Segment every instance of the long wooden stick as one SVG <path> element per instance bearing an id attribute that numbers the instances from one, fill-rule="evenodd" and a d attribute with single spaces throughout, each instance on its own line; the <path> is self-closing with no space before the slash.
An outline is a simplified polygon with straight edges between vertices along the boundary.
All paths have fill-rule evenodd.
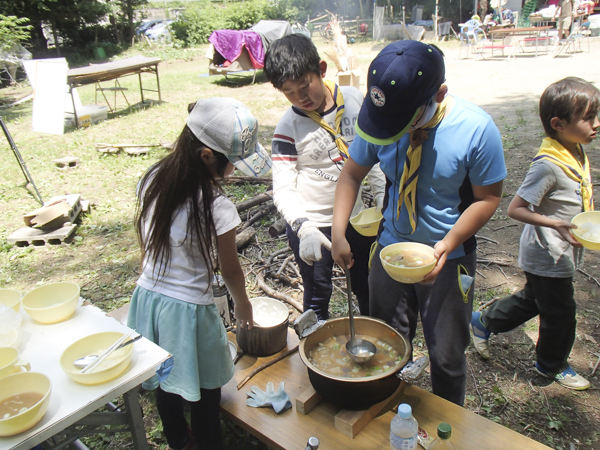
<path id="1" fill-rule="evenodd" d="M 279 356 L 268 362 L 263 364 L 254 370 L 243 379 L 237 386 L 237 390 L 241 389 L 248 381 L 258 373 L 268 367 L 294 353 L 298 350 L 299 346 L 297 345 L 280 356 Z"/>

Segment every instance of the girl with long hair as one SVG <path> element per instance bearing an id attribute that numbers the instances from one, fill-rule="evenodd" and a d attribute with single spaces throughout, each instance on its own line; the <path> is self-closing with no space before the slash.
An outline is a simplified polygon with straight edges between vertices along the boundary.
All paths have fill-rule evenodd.
<path id="1" fill-rule="evenodd" d="M 138 185 L 138 205 L 136 215 L 136 229 L 142 252 L 142 272 L 131 300 L 127 325 L 172 354 L 175 362 L 168 377 L 160 380 L 156 376 L 142 384 L 145 389 L 156 389 L 157 407 L 170 450 L 195 449 L 197 443 L 204 449 L 218 449 L 222 447 L 219 411 L 221 387 L 232 378 L 234 371 L 225 328 L 213 298 L 212 283 L 214 272 L 219 269 L 235 303 L 236 326 L 252 328 L 252 308 L 246 293 L 244 275 L 238 259 L 236 243 L 236 228 L 241 222 L 235 206 L 224 194 L 218 182 L 237 168 L 250 175 L 261 176 L 270 169 L 270 158 L 257 141 L 258 122 L 242 103 L 230 98 L 211 98 L 190 105 L 187 123 L 177 140 L 173 151 L 149 169 Z M 184 415 L 183 399 L 191 404 L 191 422 L 189 428 Z"/>

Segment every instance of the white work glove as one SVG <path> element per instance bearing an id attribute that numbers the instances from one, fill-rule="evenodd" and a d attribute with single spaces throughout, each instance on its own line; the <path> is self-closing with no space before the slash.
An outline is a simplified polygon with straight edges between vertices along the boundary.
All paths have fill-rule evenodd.
<path id="1" fill-rule="evenodd" d="M 248 399 L 247 400 L 247 405 L 253 407 L 265 407 L 272 406 L 277 414 L 291 407 L 292 405 L 289 396 L 284 389 L 284 384 L 283 380 L 280 384 L 277 392 L 274 391 L 274 386 L 272 382 L 268 382 L 266 388 L 266 392 L 263 391 L 256 386 L 251 386 L 251 392 L 247 392 Z"/>
<path id="2" fill-rule="evenodd" d="M 305 222 L 297 233 L 300 240 L 299 247 L 299 254 L 302 260 L 308 265 L 312 266 L 314 261 L 319 261 L 322 259 L 321 246 L 324 246 L 327 250 L 331 250 L 331 241 L 320 231 L 316 225 L 308 222 Z"/>
<path id="3" fill-rule="evenodd" d="M 376 209 L 377 212 L 382 213 L 383 204 L 384 198 L 384 196 L 379 196 L 374 198 L 375 201 Z"/>

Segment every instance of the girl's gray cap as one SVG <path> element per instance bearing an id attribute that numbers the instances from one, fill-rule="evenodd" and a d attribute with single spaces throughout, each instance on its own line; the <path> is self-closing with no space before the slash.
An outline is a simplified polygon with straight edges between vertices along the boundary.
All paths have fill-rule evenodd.
<path id="1" fill-rule="evenodd" d="M 258 122 L 249 110 L 240 102 L 233 98 L 215 97 L 216 98 L 202 99 L 198 100 L 187 119 L 187 125 L 196 137 L 205 145 L 214 151 L 224 154 L 234 164 L 237 169 L 250 176 L 264 176 L 271 168 L 272 163 L 270 157 L 263 147 L 258 143 Z"/>

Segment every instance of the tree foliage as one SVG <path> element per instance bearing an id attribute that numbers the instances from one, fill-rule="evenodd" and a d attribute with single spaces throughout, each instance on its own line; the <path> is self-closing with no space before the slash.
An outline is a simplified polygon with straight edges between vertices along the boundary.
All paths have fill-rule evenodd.
<path id="1" fill-rule="evenodd" d="M 30 36 L 31 25 L 28 24 L 29 20 L 26 18 L 18 18 L 14 16 L 5 16 L 0 14 L 0 53 L 8 53 L 12 51 L 16 44 L 24 43 L 29 40 Z"/>

